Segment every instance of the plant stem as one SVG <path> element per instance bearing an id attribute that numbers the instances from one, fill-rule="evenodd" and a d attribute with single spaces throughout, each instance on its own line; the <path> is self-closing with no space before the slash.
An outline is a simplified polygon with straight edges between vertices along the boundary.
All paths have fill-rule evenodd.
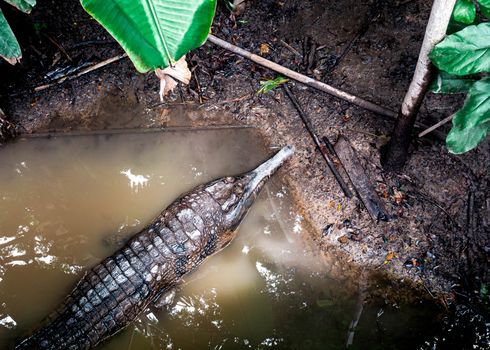
<path id="1" fill-rule="evenodd" d="M 208 41 L 225 49 L 251 60 L 252 61 L 265 67 L 275 71 L 285 76 L 312 87 L 325 92 L 363 108 L 379 114 L 393 118 L 395 117 L 396 113 L 391 110 L 373 103 L 319 81 L 299 73 L 247 51 L 229 43 L 212 35 L 208 35 Z"/>
<path id="2" fill-rule="evenodd" d="M 433 4 L 414 75 L 399 112 L 390 141 L 382 155 L 381 161 L 385 169 L 391 171 L 396 171 L 401 169 L 404 165 L 408 156 L 408 149 L 410 145 L 414 123 L 422 102 L 431 80 L 432 66 L 429 58 L 429 54 L 436 44 L 440 42 L 444 38 L 451 15 L 455 4 L 457 0 L 435 0 Z"/>
<path id="3" fill-rule="evenodd" d="M 44 90 L 51 87 L 62 83 L 68 80 L 71 80 L 106 66 L 110 64 L 118 61 L 128 56 L 125 52 L 124 54 L 119 55 L 108 59 L 88 67 L 73 75 L 66 75 L 56 80 L 55 82 L 35 87 L 33 91 L 38 92 Z"/>
<path id="4" fill-rule="evenodd" d="M 436 129 L 445 124 L 453 119 L 454 115 L 450 115 L 432 126 L 423 131 L 418 134 L 419 139 L 420 138 L 435 130 Z"/>

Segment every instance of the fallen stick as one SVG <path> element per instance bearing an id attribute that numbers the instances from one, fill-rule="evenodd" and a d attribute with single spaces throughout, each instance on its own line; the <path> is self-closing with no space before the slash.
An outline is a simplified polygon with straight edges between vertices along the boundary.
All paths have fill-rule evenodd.
<path id="1" fill-rule="evenodd" d="M 447 117 L 430 127 L 423 131 L 418 134 L 419 139 L 420 138 L 435 130 L 436 129 L 445 124 L 453 119 L 454 115 L 450 115 L 452 116 Z"/>
<path id="2" fill-rule="evenodd" d="M 413 192 L 424 198 L 428 202 L 433 205 L 440 209 L 449 219 L 452 223 L 453 225 L 459 229 L 461 229 L 461 227 L 459 224 L 445 208 L 436 200 L 430 196 L 416 189 Z M 416 198 L 418 197 L 413 197 Z"/>
<path id="3" fill-rule="evenodd" d="M 329 155 L 327 149 L 320 141 L 313 128 L 313 125 L 295 97 L 290 90 L 285 84 L 283 88 L 286 94 L 289 98 L 298 112 L 307 130 L 311 136 L 318 149 L 322 155 L 335 178 L 340 186 L 346 197 L 351 198 L 352 194 L 347 185 L 337 170 L 333 161 Z"/>
<path id="4" fill-rule="evenodd" d="M 338 155 L 337 155 L 333 146 L 329 140 L 325 135 L 322 139 L 323 142 L 327 148 L 330 153 L 330 154 L 335 155 L 338 159 Z"/>
<path id="5" fill-rule="evenodd" d="M 302 59 L 303 57 L 304 56 L 300 53 L 293 47 L 281 39 L 279 39 L 279 43 L 285 47 L 300 58 Z"/>
<path id="6" fill-rule="evenodd" d="M 325 92 L 370 111 L 392 118 L 396 118 L 396 113 L 389 109 L 378 105 L 331 86 L 319 81 L 299 73 L 247 51 L 218 38 L 213 35 L 208 35 L 208 41 L 225 49 L 251 60 L 252 61 L 265 67 L 275 71 L 285 76 L 312 87 Z"/>
<path id="7" fill-rule="evenodd" d="M 379 198 L 368 178 L 353 147 L 345 137 L 340 136 L 335 146 L 335 150 L 354 187 L 356 190 L 358 196 L 363 203 L 372 219 L 375 223 L 380 220 L 389 221 L 389 217 L 383 204 Z"/>
<path id="8" fill-rule="evenodd" d="M 46 38 L 62 52 L 67 58 L 70 62 L 73 61 L 71 57 L 66 51 L 63 46 L 56 42 L 55 40 L 45 33 L 42 33 Z"/>
<path id="9" fill-rule="evenodd" d="M 331 74 L 351 49 L 355 42 L 361 38 L 367 31 L 370 25 L 374 18 L 378 16 L 375 12 L 381 8 L 380 3 L 379 5 L 380 0 L 375 0 L 371 5 L 367 11 L 356 33 L 344 48 L 340 55 L 335 60 L 334 64 L 328 69 L 328 74 Z"/>
<path id="10" fill-rule="evenodd" d="M 56 80 L 55 82 L 39 86 L 34 88 L 34 91 L 38 92 L 44 90 L 48 88 L 62 83 L 68 80 L 71 80 L 101 68 L 118 61 L 128 56 L 126 54 L 122 54 L 117 56 L 116 56 L 103 61 L 86 68 L 77 73 L 78 74 L 64 76 Z"/>

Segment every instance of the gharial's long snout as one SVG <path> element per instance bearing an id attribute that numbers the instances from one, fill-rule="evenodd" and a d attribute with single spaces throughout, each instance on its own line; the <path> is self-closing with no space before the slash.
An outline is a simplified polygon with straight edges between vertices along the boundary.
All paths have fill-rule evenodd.
<path id="1" fill-rule="evenodd" d="M 247 187 L 247 191 L 253 192 L 260 191 L 262 185 L 281 167 L 283 163 L 291 157 L 294 153 L 294 147 L 290 145 L 284 147 L 270 159 L 263 163 L 255 169 L 250 172 L 253 176 L 253 178 Z"/>
<path id="2" fill-rule="evenodd" d="M 289 145 L 284 147 L 272 157 L 253 170 L 243 175 L 243 178 L 245 185 L 243 192 L 239 200 L 234 207 L 228 214 L 228 221 L 231 225 L 231 227 L 236 227 L 248 210 L 264 185 L 267 181 L 294 153 L 294 147 Z"/>

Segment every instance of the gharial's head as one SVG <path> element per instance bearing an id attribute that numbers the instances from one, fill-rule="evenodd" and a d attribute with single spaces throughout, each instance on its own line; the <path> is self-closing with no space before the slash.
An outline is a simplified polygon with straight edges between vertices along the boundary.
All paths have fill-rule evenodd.
<path id="1" fill-rule="evenodd" d="M 224 216 L 224 220 L 218 234 L 218 247 L 221 248 L 227 245 L 234 238 L 236 229 L 246 214 L 266 182 L 286 160 L 290 158 L 294 152 L 293 146 L 286 146 L 272 157 L 253 170 L 238 176 L 221 178 L 209 184 L 205 189 L 220 203 Z"/>

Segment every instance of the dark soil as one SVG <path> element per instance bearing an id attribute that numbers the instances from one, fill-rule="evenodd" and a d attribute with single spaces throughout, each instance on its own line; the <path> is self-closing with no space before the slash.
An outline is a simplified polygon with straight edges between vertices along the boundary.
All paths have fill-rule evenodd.
<path id="1" fill-rule="evenodd" d="M 318 134 L 335 140 L 339 134 L 346 136 L 354 146 L 368 175 L 393 218 L 390 222 L 374 223 L 358 199 L 348 200 L 343 194 L 306 131 L 296 111 L 280 88 L 266 94 L 257 94 L 261 80 L 274 78 L 276 74 L 211 44 L 206 44 L 188 55 L 188 62 L 194 74 L 190 86 L 182 86 L 162 104 L 158 97 L 159 82 L 154 74 L 138 74 L 129 60 L 125 59 L 97 71 L 38 92 L 33 88 L 51 82 L 45 77 L 55 70 L 100 61 L 121 54 L 122 50 L 104 30 L 84 12 L 77 0 L 40 2 L 31 15 L 22 15 L 1 5 L 19 38 L 24 54 L 22 63 L 14 67 L 0 61 L 0 108 L 24 133 L 115 128 L 228 125 L 244 124 L 257 127 L 272 146 L 295 144 L 297 154 L 286 170 L 288 180 L 313 230 L 311 239 L 327 253 L 333 252 L 347 261 L 426 291 L 443 305 L 466 305 L 475 312 L 484 314 L 489 305 L 488 297 L 490 252 L 490 176 L 487 171 L 490 163 L 490 145 L 488 140 L 472 151 L 460 156 L 449 154 L 442 141 L 434 136 L 414 140 L 409 161 L 401 174 L 383 173 L 379 159 L 380 147 L 387 142 L 394 122 L 351 105 L 346 102 L 295 83 L 290 83 L 291 89 L 309 115 Z M 336 1 L 262 0 L 247 2 L 245 12 L 235 17 L 220 3 L 212 31 L 219 37 L 290 68 L 394 110 L 399 106 L 412 77 L 431 4 L 423 0 L 407 1 Z M 464 96 L 440 96 L 429 94 L 422 105 L 419 121 L 431 125 L 450 114 L 461 106 Z M 270 52 L 260 51 L 260 44 L 266 44 Z M 399 284 L 394 283 L 393 294 L 397 295 Z M 448 131 L 449 126 L 444 126 L 442 136 Z"/>

